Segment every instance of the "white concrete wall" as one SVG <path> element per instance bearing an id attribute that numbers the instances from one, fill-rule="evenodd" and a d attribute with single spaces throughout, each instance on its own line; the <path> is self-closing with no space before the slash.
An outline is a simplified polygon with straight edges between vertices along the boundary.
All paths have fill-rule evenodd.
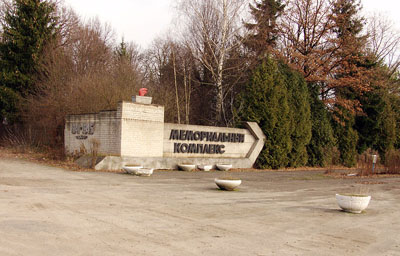
<path id="1" fill-rule="evenodd" d="M 164 146 L 163 144 L 164 157 L 187 158 L 187 157 L 192 158 L 245 158 L 254 144 L 255 140 L 254 136 L 246 129 L 205 126 L 184 125 L 166 123 L 164 126 Z M 228 133 L 240 134 L 244 134 L 244 142 L 242 143 L 234 142 L 236 143 L 228 142 L 209 142 L 205 140 L 201 141 L 175 140 L 170 140 L 171 130 L 179 130 L 207 132 Z M 225 151 L 223 154 L 206 154 L 184 153 L 174 153 L 174 143 L 199 144 L 209 144 L 222 145 L 226 146 L 222 149 Z"/>
<path id="2" fill-rule="evenodd" d="M 78 153 L 84 148 L 89 154 L 92 149 L 94 140 L 99 143 L 99 154 L 104 155 L 120 155 L 120 132 L 121 128 L 120 121 L 117 117 L 117 111 L 104 111 L 96 114 L 71 115 L 66 118 L 65 133 L 65 148 L 67 153 L 70 154 Z"/>
<path id="3" fill-rule="evenodd" d="M 149 105 L 127 102 L 123 102 L 121 106 L 122 110 L 121 128 L 121 156 L 142 157 L 162 157 L 163 153 L 163 142 L 164 120 L 164 107 L 156 105 Z"/>
<path id="4" fill-rule="evenodd" d="M 121 115 L 120 117 L 124 119 L 135 120 L 147 121 L 154 122 L 164 122 L 164 107 L 159 105 L 149 105 L 137 103 L 127 102 L 125 102 L 125 101 L 120 103 L 118 107 L 118 112 L 122 114 Z"/>
<path id="5" fill-rule="evenodd" d="M 257 142 L 253 134 L 248 129 L 242 129 L 204 126 L 184 125 L 164 123 L 164 107 L 156 105 L 150 105 L 128 102 L 121 102 L 116 111 L 104 111 L 97 114 L 75 115 L 67 117 L 65 129 L 65 142 L 66 152 L 71 154 L 79 152 L 81 148 L 85 148 L 90 154 L 93 140 L 99 141 L 99 155 L 130 157 L 169 158 L 193 158 L 238 159 L 248 157 Z M 170 139 L 171 130 L 182 130 L 187 131 L 223 134 L 238 134 L 238 136 L 243 136 L 243 142 L 218 141 L 196 140 L 190 140 Z M 218 145 L 223 146 L 223 153 L 174 153 L 175 143 L 183 144 L 210 145 Z"/>

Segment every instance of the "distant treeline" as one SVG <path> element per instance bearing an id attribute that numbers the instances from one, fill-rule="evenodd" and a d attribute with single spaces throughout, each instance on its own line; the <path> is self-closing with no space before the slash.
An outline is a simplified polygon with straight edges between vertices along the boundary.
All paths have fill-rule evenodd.
<path id="1" fill-rule="evenodd" d="M 340 164 L 354 167 L 358 156 L 367 150 L 378 152 L 384 162 L 387 152 L 400 148 L 400 134 L 399 55 L 400 35 L 384 17 L 365 17 L 361 15 L 362 4 L 356 0 L 253 0 L 249 3 L 242 0 L 177 0 L 175 6 L 179 26 L 171 28 L 172 35 L 158 38 L 146 49 L 140 49 L 134 42 L 116 41 L 111 28 L 95 18 L 85 22 L 71 9 L 64 6 L 61 1 L 43 0 L 5 0 L 1 2 L 0 79 L 0 107 L 1 129 L 5 143 L 23 144 L 28 147 L 63 148 L 63 129 L 66 115 L 97 112 L 103 110 L 115 109 L 120 100 L 129 100 L 142 87 L 148 88 L 154 102 L 165 106 L 165 121 L 174 123 L 240 127 L 244 120 L 257 122 L 267 136 L 264 149 L 257 162 L 257 167 L 274 168 Z"/>

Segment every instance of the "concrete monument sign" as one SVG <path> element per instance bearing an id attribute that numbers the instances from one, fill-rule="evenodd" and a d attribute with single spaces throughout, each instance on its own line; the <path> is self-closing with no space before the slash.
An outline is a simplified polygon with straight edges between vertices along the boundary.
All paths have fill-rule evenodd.
<path id="1" fill-rule="evenodd" d="M 67 153 L 72 154 L 82 151 L 90 152 L 94 145 L 98 147 L 97 151 L 99 156 L 96 162 L 95 169 L 121 169 L 123 165 L 135 163 L 148 167 L 162 169 L 176 169 L 178 164 L 190 162 L 194 164 L 211 164 L 230 163 L 236 168 L 251 168 L 262 149 L 265 137 L 258 125 L 252 122 L 246 123 L 246 129 L 228 128 L 164 123 L 164 106 L 150 104 L 152 97 L 140 96 L 134 96 L 132 102 L 121 102 L 116 111 L 105 111 L 94 114 L 71 115 L 66 118 L 65 135 L 65 148 Z M 85 163 L 84 156 L 80 162 Z"/>

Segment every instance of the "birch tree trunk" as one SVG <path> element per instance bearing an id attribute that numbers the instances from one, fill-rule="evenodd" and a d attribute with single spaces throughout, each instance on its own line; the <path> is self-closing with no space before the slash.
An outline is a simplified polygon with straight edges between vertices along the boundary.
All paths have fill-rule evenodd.
<path id="1" fill-rule="evenodd" d="M 181 123 L 180 116 L 179 96 L 178 93 L 177 75 L 176 68 L 176 60 L 175 49 L 172 49 L 172 58 L 173 64 L 174 78 L 175 92 L 175 96 L 177 111 L 178 124 L 180 124 Z"/>
<path id="2" fill-rule="evenodd" d="M 183 19 L 182 23 L 186 26 L 183 36 L 184 43 L 194 57 L 204 68 L 210 75 L 210 81 L 203 81 L 207 84 L 211 84 L 214 88 L 215 93 L 212 97 L 212 116 L 210 123 L 216 125 L 222 125 L 224 121 L 223 114 L 224 102 L 224 98 L 227 92 L 233 88 L 233 86 L 224 84 L 224 75 L 226 70 L 234 70 L 240 68 L 240 64 L 235 63 L 236 66 L 228 66 L 226 61 L 230 53 L 239 48 L 242 44 L 240 38 L 244 38 L 241 34 L 241 22 L 242 14 L 247 6 L 248 0 L 181 0 L 180 8 L 183 15 Z"/>

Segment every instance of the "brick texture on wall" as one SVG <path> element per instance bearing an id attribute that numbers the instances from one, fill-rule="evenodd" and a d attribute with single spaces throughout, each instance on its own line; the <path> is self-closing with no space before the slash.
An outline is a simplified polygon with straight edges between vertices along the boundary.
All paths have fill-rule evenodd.
<path id="1" fill-rule="evenodd" d="M 125 102 L 120 102 L 116 111 L 103 111 L 99 113 L 93 114 L 71 115 L 66 118 L 65 133 L 65 149 L 68 154 L 87 153 L 91 153 L 95 141 L 99 144 L 98 155 L 105 155 L 130 156 L 138 157 L 145 156 L 162 157 L 164 122 L 164 107 L 155 105 L 146 105 L 137 103 Z"/>
<path id="2" fill-rule="evenodd" d="M 70 115 L 66 118 L 65 133 L 65 146 L 66 152 L 70 154 L 85 153 L 90 153 L 93 149 L 94 144 L 98 142 L 98 152 L 105 155 L 120 155 L 120 134 L 121 126 L 120 121 L 117 117 L 117 111 L 105 111 L 95 114 Z"/>
<path id="3" fill-rule="evenodd" d="M 163 153 L 163 142 L 164 120 L 164 107 L 156 105 L 150 105 L 126 102 L 121 104 L 121 137 L 121 156 L 150 157 L 162 157 Z"/>

